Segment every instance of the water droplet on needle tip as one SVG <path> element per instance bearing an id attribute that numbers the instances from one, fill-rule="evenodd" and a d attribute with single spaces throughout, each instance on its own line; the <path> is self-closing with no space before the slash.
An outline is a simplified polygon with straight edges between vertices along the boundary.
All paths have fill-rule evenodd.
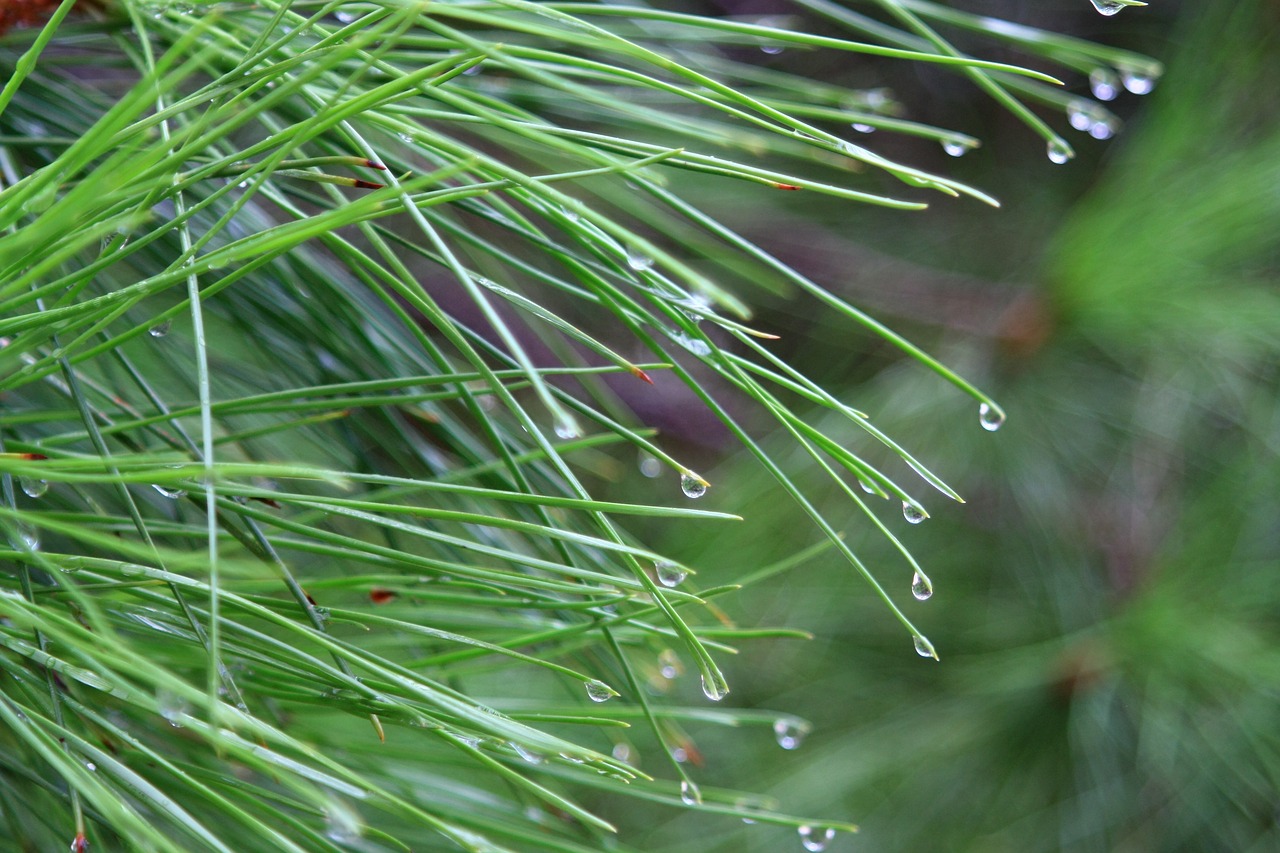
<path id="1" fill-rule="evenodd" d="M 615 695 L 614 691 L 601 681 L 595 680 L 586 683 L 586 691 L 591 701 L 599 703 L 605 702 Z"/>
<path id="2" fill-rule="evenodd" d="M 710 485 L 694 472 L 689 471 L 681 474 L 681 488 L 686 497 L 693 499 L 701 498 L 706 492 Z"/>
<path id="3" fill-rule="evenodd" d="M 1091 0 L 1091 3 L 1099 14 L 1109 17 L 1118 14 L 1127 4 L 1121 3 L 1114 0 Z"/>
<path id="4" fill-rule="evenodd" d="M 913 641 L 916 653 L 922 657 L 930 658 L 936 661 L 939 660 L 936 651 L 928 639 L 920 635 L 913 636 Z"/>
<path id="5" fill-rule="evenodd" d="M 806 825 L 798 827 L 797 831 L 800 837 L 803 848 L 810 853 L 821 853 L 835 837 L 835 830 L 831 828 L 811 827 Z"/>
<path id="6" fill-rule="evenodd" d="M 709 680 L 705 674 L 701 679 L 702 690 L 705 696 L 712 701 L 721 701 L 729 692 L 728 686 L 721 681 L 717 682 L 713 680 Z"/>
<path id="7" fill-rule="evenodd" d="M 993 432 L 999 430 L 1004 423 L 1005 419 L 1005 415 L 1003 411 L 996 406 L 984 402 L 980 404 L 979 411 L 979 421 L 983 429 Z"/>
<path id="8" fill-rule="evenodd" d="M 688 571 L 673 562 L 663 560 L 655 563 L 655 573 L 660 584 L 669 588 L 674 588 L 684 581 L 688 575 Z"/>

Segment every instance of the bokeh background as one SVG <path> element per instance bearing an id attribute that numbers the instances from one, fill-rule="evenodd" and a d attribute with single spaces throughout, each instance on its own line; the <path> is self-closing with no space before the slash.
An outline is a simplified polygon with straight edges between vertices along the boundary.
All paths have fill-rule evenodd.
<path id="1" fill-rule="evenodd" d="M 933 466 L 968 502 L 930 504 L 931 520 L 896 530 L 933 578 L 937 594 L 924 603 L 911 598 L 909 566 L 817 473 L 808 484 L 872 570 L 940 650 L 940 664 L 916 657 L 907 634 L 842 560 L 818 550 L 798 568 L 725 600 L 726 619 L 810 630 L 814 640 L 760 640 L 726 663 L 733 704 L 805 716 L 814 731 L 782 759 L 767 726 L 747 732 L 686 725 L 695 775 L 707 791 L 718 784 L 767 791 L 793 811 L 841 815 L 862 825 L 860 836 L 837 836 L 828 851 L 1280 850 L 1280 417 L 1276 359 L 1280 328 L 1280 9 L 1273 3 L 1155 3 L 1103 18 L 1086 2 L 991 2 L 965 7 L 1151 54 L 1169 67 L 1153 94 L 1121 95 L 1112 106 L 1127 124 L 1111 141 L 1074 134 L 1078 157 L 1065 167 L 1047 162 L 1042 143 L 959 77 L 939 70 L 850 60 L 815 69 L 817 58 L 783 51 L 766 62 L 890 90 L 918 118 L 980 137 L 983 147 L 954 162 L 930 142 L 879 133 L 865 141 L 873 150 L 948 172 L 1000 197 L 1002 210 L 962 200 L 902 214 L 786 194 L 784 207 L 746 209 L 709 183 L 698 199 L 750 237 L 940 356 L 995 396 L 1010 416 L 998 433 L 982 431 L 972 401 L 880 341 L 786 297 L 756 297 L 757 325 L 776 331 L 792 361 Z M 821 537 L 757 464 L 700 421 L 671 417 L 663 438 L 699 455 L 713 487 L 703 503 L 747 516 L 750 523 L 668 536 L 664 549 L 698 568 L 700 585 L 731 583 L 819 543 Z M 620 805 L 613 817 L 640 850 L 800 850 L 795 834 L 725 818 Z M 775 3 L 718 8 L 718 12 L 789 14 Z M 868 445 L 855 449 L 891 467 L 902 463 Z M 653 483 L 657 501 L 671 489 L 666 481 Z M 673 688 L 696 698 L 696 683 Z"/>

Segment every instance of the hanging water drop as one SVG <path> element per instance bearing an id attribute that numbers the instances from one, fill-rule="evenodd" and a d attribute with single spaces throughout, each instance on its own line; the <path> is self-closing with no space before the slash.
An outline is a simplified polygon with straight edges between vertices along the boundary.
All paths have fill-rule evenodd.
<path id="1" fill-rule="evenodd" d="M 691 499 L 696 499 L 702 497 L 706 492 L 710 485 L 700 478 L 695 472 L 687 471 L 681 474 L 680 485 L 685 496 Z"/>
<path id="2" fill-rule="evenodd" d="M 924 521 L 928 516 L 924 509 L 918 505 L 908 501 L 903 501 L 903 514 L 906 521 L 911 524 L 918 524 Z"/>
<path id="3" fill-rule="evenodd" d="M 928 577 L 917 571 L 913 575 L 911 586 L 912 595 L 918 600 L 923 601 L 927 600 L 932 596 L 933 592 L 932 584 Z"/>
<path id="4" fill-rule="evenodd" d="M 152 484 L 152 487 L 162 496 L 171 500 L 179 500 L 187 495 L 187 491 L 180 488 L 171 488 L 158 484 Z"/>
<path id="5" fill-rule="evenodd" d="M 1090 104 L 1084 101 L 1072 101 L 1067 108 L 1067 115 L 1069 123 L 1073 129 L 1086 133 L 1094 123 L 1093 111 Z"/>
<path id="6" fill-rule="evenodd" d="M 783 53 L 783 47 L 776 45 L 762 45 L 760 48 L 762 52 L 768 55 L 777 55 Z"/>
<path id="7" fill-rule="evenodd" d="M 594 680 L 586 683 L 586 692 L 591 701 L 601 703 L 607 701 L 616 694 L 609 686 L 598 680 Z"/>
<path id="8" fill-rule="evenodd" d="M 875 132 L 877 130 L 874 126 L 862 123 L 853 123 L 851 125 L 852 129 L 859 133 L 868 134 Z"/>
<path id="9" fill-rule="evenodd" d="M 554 429 L 555 435 L 562 440 L 569 440 L 580 438 L 582 434 L 579 426 L 574 419 L 566 415 L 566 416 L 556 422 Z"/>
<path id="10" fill-rule="evenodd" d="M 803 848 L 811 853 L 821 853 L 835 837 L 835 830 L 831 828 L 816 828 L 805 825 L 797 829 Z"/>
<path id="11" fill-rule="evenodd" d="M 29 497 L 38 499 L 42 497 L 48 492 L 49 484 L 47 480 L 37 478 L 28 476 L 22 476 L 19 480 L 21 490 Z"/>
<path id="12" fill-rule="evenodd" d="M 681 782 L 680 793 L 681 799 L 684 804 L 688 806 L 700 805 L 702 801 L 701 793 L 697 785 L 690 781 L 686 780 Z"/>
<path id="13" fill-rule="evenodd" d="M 186 700 L 174 692 L 162 688 L 157 691 L 156 698 L 157 707 L 160 714 L 174 728 L 181 727 L 188 714 L 190 707 Z"/>
<path id="14" fill-rule="evenodd" d="M 864 493 L 873 495 L 878 493 L 875 488 L 869 481 L 865 480 L 859 479 L 859 485 Z"/>
<path id="15" fill-rule="evenodd" d="M 1091 0 L 1092 5 L 1101 15 L 1110 17 L 1115 15 L 1124 8 L 1126 4 L 1118 2 L 1115 0 Z"/>
<path id="16" fill-rule="evenodd" d="M 655 565 L 655 573 L 660 584 L 669 588 L 675 588 L 687 578 L 688 572 L 680 566 L 670 561 L 658 561 Z"/>
<path id="17" fill-rule="evenodd" d="M 921 635 L 916 635 L 913 639 L 914 648 L 917 654 L 922 657 L 938 660 L 938 655 L 929 640 Z"/>
<path id="18" fill-rule="evenodd" d="M 984 402 L 979 406 L 979 421 L 983 429 L 992 432 L 999 430 L 1005 421 L 1005 414 L 998 406 Z"/>
<path id="19" fill-rule="evenodd" d="M 1052 163 L 1060 165 L 1066 163 L 1073 155 L 1071 148 L 1064 142 L 1057 139 L 1053 139 L 1048 142 L 1047 149 L 1047 156 Z"/>
<path id="20" fill-rule="evenodd" d="M 71 853 L 88 853 L 90 846 L 84 833 L 80 832 L 74 836 L 69 849 Z"/>
<path id="21" fill-rule="evenodd" d="M 1104 117 L 1094 122 L 1091 125 L 1088 132 L 1093 139 L 1103 140 L 1111 138 L 1115 132 L 1115 128 L 1108 119 Z"/>
<path id="22" fill-rule="evenodd" d="M 330 800 L 325 809 L 326 829 L 325 834 L 331 840 L 340 844 L 349 844 L 359 839 L 363 832 L 362 822 L 357 812 L 348 805 L 337 800 Z"/>
<path id="23" fill-rule="evenodd" d="M 646 270 L 653 266 L 653 259 L 635 249 L 628 249 L 626 260 L 629 268 L 638 272 Z"/>
<path id="24" fill-rule="evenodd" d="M 654 456 L 646 452 L 642 451 L 639 456 L 638 466 L 641 474 L 646 477 L 651 479 L 660 476 L 662 469 L 662 463 Z"/>
<path id="25" fill-rule="evenodd" d="M 773 727 L 775 738 L 779 746 L 786 750 L 793 750 L 799 747 L 810 730 L 810 725 L 805 721 L 795 718 L 782 717 L 774 722 Z"/>
<path id="26" fill-rule="evenodd" d="M 702 690 L 705 696 L 712 701 L 721 701 L 728 694 L 729 690 L 728 686 L 722 681 L 717 682 L 708 680 L 707 676 L 703 675 L 701 679 Z"/>
<path id="27" fill-rule="evenodd" d="M 1114 100 L 1118 93 L 1118 80 L 1109 70 L 1102 68 L 1097 68 L 1090 73 L 1089 78 L 1091 91 L 1098 100 L 1105 101 Z"/>
<path id="28" fill-rule="evenodd" d="M 14 550 L 38 551 L 41 546 L 41 538 L 38 529 L 25 521 L 19 520 L 14 523 L 13 531 L 9 535 L 9 541 Z"/>
<path id="29" fill-rule="evenodd" d="M 615 760 L 626 763 L 632 763 L 633 753 L 632 747 L 627 742 L 619 742 L 614 745 L 611 754 Z"/>
<path id="30" fill-rule="evenodd" d="M 676 653 L 670 649 L 664 649 L 658 656 L 659 670 L 662 677 L 668 681 L 677 678 L 683 671 L 683 667 Z"/>
<path id="31" fill-rule="evenodd" d="M 1155 76 L 1121 69 L 1120 75 L 1123 87 L 1132 94 L 1143 95 L 1150 93 L 1154 88 L 1156 80 Z"/>
<path id="32" fill-rule="evenodd" d="M 170 332 L 172 324 L 172 320 L 166 320 L 149 327 L 148 334 L 154 338 L 163 338 Z"/>
<path id="33" fill-rule="evenodd" d="M 335 12 L 335 16 L 339 22 L 346 24 L 353 23 L 357 17 L 354 13 L 338 10 L 340 11 Z"/>
<path id="34" fill-rule="evenodd" d="M 943 150 L 951 157 L 961 157 L 969 150 L 969 146 L 960 140 L 952 139 L 945 139 L 942 143 Z"/>

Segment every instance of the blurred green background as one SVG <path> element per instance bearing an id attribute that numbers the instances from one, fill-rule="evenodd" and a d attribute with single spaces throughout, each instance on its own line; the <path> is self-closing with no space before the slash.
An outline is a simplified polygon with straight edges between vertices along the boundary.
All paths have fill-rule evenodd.
<path id="1" fill-rule="evenodd" d="M 803 302 L 757 300 L 758 326 L 779 332 L 793 362 L 920 456 L 968 499 L 965 505 L 931 501 L 932 520 L 910 528 L 892 511 L 883 515 L 933 578 L 937 594 L 924 603 L 912 600 L 908 565 L 816 472 L 809 483 L 829 518 L 847 517 L 849 542 L 940 651 L 940 664 L 913 655 L 909 637 L 842 560 L 818 553 L 799 568 L 725 600 L 727 616 L 740 624 L 784 625 L 813 631 L 813 641 L 760 641 L 726 664 L 734 704 L 806 716 L 815 730 L 782 760 L 767 727 L 743 732 L 687 725 L 699 784 L 765 790 L 797 812 L 841 815 L 862 825 L 859 837 L 837 836 L 828 851 L 1280 850 L 1280 484 L 1277 364 L 1280 229 L 1280 11 L 1274 3 L 1155 4 L 1106 19 L 1080 3 L 976 3 L 967 7 L 1150 53 L 1169 66 L 1154 94 L 1121 96 L 1113 106 L 1127 126 L 1109 142 L 1074 134 L 1079 157 L 1066 167 L 1049 164 L 1039 141 L 957 77 L 926 69 L 861 82 L 887 86 L 920 118 L 980 136 L 985 147 L 953 162 L 921 140 L 868 138 L 873 150 L 942 168 L 1000 197 L 1001 211 L 958 200 L 916 215 L 822 204 L 788 193 L 789 211 L 726 213 L 739 230 L 905 333 L 995 395 L 1010 416 L 999 433 L 982 431 L 971 401 L 881 342 L 805 310 Z M 702 529 L 659 544 L 698 569 L 700 586 L 730 583 L 819 542 L 821 537 L 751 458 L 705 450 L 717 440 L 690 427 L 667 438 L 704 446 L 705 474 L 716 486 L 702 503 L 746 516 L 750 523 Z M 800 850 L 794 833 L 728 819 L 619 805 L 612 815 L 639 850 Z M 900 461 L 860 445 L 854 449 L 904 475 Z M 711 191 L 702 202 L 722 212 L 731 204 Z M 688 674 L 672 692 L 697 696 Z M 794 447 L 778 440 L 769 448 L 786 460 Z M 808 58 L 782 53 L 769 61 L 803 64 Z M 664 499 L 671 484 L 655 482 L 654 500 Z"/>

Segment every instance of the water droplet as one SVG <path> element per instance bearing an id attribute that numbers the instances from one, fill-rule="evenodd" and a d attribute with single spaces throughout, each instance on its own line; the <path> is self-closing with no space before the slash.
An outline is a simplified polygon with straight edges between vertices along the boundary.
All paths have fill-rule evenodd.
<path id="1" fill-rule="evenodd" d="M 1154 89 L 1156 81 L 1155 76 L 1122 69 L 1120 73 L 1122 83 L 1124 88 L 1131 93 L 1137 95 L 1144 95 L 1149 93 Z"/>
<path id="2" fill-rule="evenodd" d="M 1055 139 L 1049 141 L 1047 147 L 1047 156 L 1052 163 L 1061 165 L 1066 163 L 1074 155 L 1071 149 L 1065 142 Z"/>
<path id="3" fill-rule="evenodd" d="M 868 134 L 875 132 L 877 130 L 874 126 L 862 123 L 853 123 L 851 125 L 852 129 L 859 133 Z"/>
<path id="4" fill-rule="evenodd" d="M 971 147 L 959 140 L 951 139 L 946 139 L 941 143 L 945 153 L 952 157 L 962 157 Z"/>
<path id="5" fill-rule="evenodd" d="M 685 780 L 681 782 L 680 793 L 681 799 L 684 804 L 688 806 L 698 805 L 702 803 L 702 798 L 701 793 L 697 785 L 690 781 Z"/>
<path id="6" fill-rule="evenodd" d="M 326 827 L 325 834 L 331 840 L 337 843 L 344 844 L 356 841 L 363 834 L 363 826 L 359 815 L 353 808 L 337 800 L 330 800 L 325 809 Z"/>
<path id="7" fill-rule="evenodd" d="M 703 675 L 701 679 L 702 690 L 705 696 L 712 701 L 721 701 L 729 692 L 729 687 L 722 681 L 708 681 L 707 676 Z"/>
<path id="8" fill-rule="evenodd" d="M 681 474 L 680 485 L 685 496 L 691 499 L 696 499 L 702 497 L 710 486 L 694 472 L 686 472 Z"/>
<path id="9" fill-rule="evenodd" d="M 613 758 L 621 762 L 628 763 L 632 763 L 633 753 L 632 747 L 627 742 L 620 742 L 615 744 L 612 750 L 612 754 Z"/>
<path id="10" fill-rule="evenodd" d="M 783 52 L 783 47 L 775 45 L 762 45 L 760 48 L 763 53 L 770 55 L 777 55 Z"/>
<path id="11" fill-rule="evenodd" d="M 1110 17 L 1115 15 L 1124 8 L 1125 4 L 1117 2 L 1114 0 L 1091 0 L 1092 5 L 1101 15 Z"/>
<path id="12" fill-rule="evenodd" d="M 335 16 L 339 22 L 346 24 L 353 23 L 357 17 L 354 13 L 338 10 L 340 11 L 335 12 Z"/>
<path id="13" fill-rule="evenodd" d="M 903 501 L 903 515 L 907 522 L 911 524 L 918 524 L 924 521 L 928 516 L 926 512 L 918 505 L 908 501 Z"/>
<path id="14" fill-rule="evenodd" d="M 711 351 L 707 342 L 699 338 L 690 336 L 682 331 L 674 334 L 673 339 L 682 347 L 694 355 L 700 357 L 705 357 L 709 355 Z"/>
<path id="15" fill-rule="evenodd" d="M 1005 421 L 1005 415 L 1003 411 L 990 403 L 982 402 L 979 408 L 979 416 L 980 424 L 984 430 L 993 432 L 999 430 Z"/>
<path id="16" fill-rule="evenodd" d="M 26 476 L 20 477 L 20 488 L 26 495 L 32 498 L 41 498 L 48 492 L 49 484 L 47 480 Z"/>
<path id="17" fill-rule="evenodd" d="M 877 494 L 875 487 L 865 480 L 859 479 L 859 484 L 863 492 L 871 495 Z"/>
<path id="18" fill-rule="evenodd" d="M 87 770 L 91 772 L 96 772 L 97 768 L 93 762 L 86 762 L 85 765 Z"/>
<path id="19" fill-rule="evenodd" d="M 187 495 L 187 491 L 179 488 L 171 488 L 158 484 L 152 484 L 152 487 L 163 497 L 173 500 L 181 499 Z"/>
<path id="20" fill-rule="evenodd" d="M 190 710 L 190 705 L 183 697 L 166 689 L 162 688 L 157 691 L 156 700 L 158 710 L 161 716 L 173 727 L 181 727 Z"/>
<path id="21" fill-rule="evenodd" d="M 810 730 L 810 725 L 805 721 L 795 718 L 784 717 L 774 721 L 773 728 L 775 738 L 779 746 L 786 750 L 793 750 L 799 747 Z"/>
<path id="22" fill-rule="evenodd" d="M 831 828 L 816 828 L 805 825 L 797 829 L 803 848 L 811 853 L 821 853 L 835 837 L 835 830 Z"/>
<path id="23" fill-rule="evenodd" d="M 481 66 L 479 64 L 469 67 L 463 71 L 463 76 L 475 76 L 479 74 L 481 70 Z"/>
<path id="24" fill-rule="evenodd" d="M 1103 117 L 1093 123 L 1088 130 L 1090 136 L 1095 139 L 1102 140 L 1108 139 L 1114 136 L 1115 128 L 1107 118 Z"/>
<path id="25" fill-rule="evenodd" d="M 516 753 L 526 762 L 532 764 L 539 764 L 543 763 L 543 758 L 537 753 L 524 747 L 517 743 L 513 742 L 510 744 Z"/>
<path id="26" fill-rule="evenodd" d="M 1091 104 L 1085 101 L 1072 101 L 1067 108 L 1067 115 L 1069 123 L 1073 129 L 1083 132 L 1087 132 L 1095 121 Z"/>
<path id="27" fill-rule="evenodd" d="M 646 270 L 653 266 L 653 259 L 634 249 L 629 249 L 627 252 L 626 261 L 629 268 L 637 272 Z"/>
<path id="28" fill-rule="evenodd" d="M 19 520 L 14 523 L 13 531 L 9 535 L 9 542 L 15 550 L 35 551 L 40 549 L 41 543 L 41 537 L 38 529 L 25 521 Z"/>
<path id="29" fill-rule="evenodd" d="M 928 577 L 917 571 L 913 575 L 911 586 L 912 595 L 918 600 L 922 601 L 927 600 L 932 596 L 933 592 L 932 583 Z"/>
<path id="30" fill-rule="evenodd" d="M 599 703 L 607 701 L 615 695 L 614 691 L 607 685 L 597 679 L 586 683 L 586 692 L 591 701 Z"/>
<path id="31" fill-rule="evenodd" d="M 88 853 L 90 846 L 88 841 L 83 833 L 77 833 L 70 845 L 70 853 Z"/>
<path id="32" fill-rule="evenodd" d="M 555 424 L 554 429 L 555 435 L 562 440 L 569 440 L 580 438 L 582 434 L 580 428 L 573 418 L 566 416 Z"/>
<path id="33" fill-rule="evenodd" d="M 166 320 L 149 327 L 148 334 L 154 338 L 162 338 L 169 334 L 172 324 L 172 320 Z"/>
<path id="34" fill-rule="evenodd" d="M 658 662 L 661 676 L 665 679 L 672 680 L 678 677 L 683 671 L 683 666 L 675 652 L 670 649 L 664 649 L 658 656 Z"/>
<path id="35" fill-rule="evenodd" d="M 1089 75 L 1090 88 L 1095 98 L 1102 101 L 1110 101 L 1115 99 L 1119 90 L 1119 82 L 1115 75 L 1105 68 L 1096 68 Z"/>
<path id="36" fill-rule="evenodd" d="M 562 207 L 561 210 L 566 219 L 570 222 L 577 223 L 580 219 L 580 214 L 573 210 L 567 207 Z"/>
<path id="37" fill-rule="evenodd" d="M 934 648 L 928 639 L 920 635 L 916 635 L 913 639 L 913 642 L 916 653 L 922 657 L 938 660 L 937 654 Z"/>
<path id="38" fill-rule="evenodd" d="M 638 464 L 640 473 L 647 478 L 657 478 L 662 472 L 662 463 L 654 455 L 641 451 Z"/>
<path id="39" fill-rule="evenodd" d="M 655 572 L 659 583 L 668 588 L 675 588 L 687 578 L 688 572 L 680 566 L 670 561 L 658 561 L 655 565 Z"/>
<path id="40" fill-rule="evenodd" d="M 676 747 L 671 750 L 672 759 L 677 763 L 683 764 L 688 762 L 689 758 L 687 750 L 682 747 Z"/>

